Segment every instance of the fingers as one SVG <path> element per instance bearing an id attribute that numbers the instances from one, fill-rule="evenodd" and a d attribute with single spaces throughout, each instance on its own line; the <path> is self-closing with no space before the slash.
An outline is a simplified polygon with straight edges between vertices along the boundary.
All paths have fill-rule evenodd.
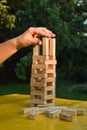
<path id="1" fill-rule="evenodd" d="M 40 36 L 49 37 L 47 38 L 55 37 L 55 34 L 51 31 L 44 27 L 39 27 L 37 28 L 30 28 L 29 31 L 32 35 L 37 35 L 37 37 Z"/>
<path id="2" fill-rule="evenodd" d="M 42 43 L 40 39 L 36 37 L 35 38 L 34 37 L 32 41 L 34 45 L 38 45 L 36 44 L 41 45 L 42 45 Z"/>
<path id="3" fill-rule="evenodd" d="M 50 37 L 55 37 L 55 34 L 51 31 L 46 28 L 42 28 L 42 30 L 45 34 L 45 36 Z"/>

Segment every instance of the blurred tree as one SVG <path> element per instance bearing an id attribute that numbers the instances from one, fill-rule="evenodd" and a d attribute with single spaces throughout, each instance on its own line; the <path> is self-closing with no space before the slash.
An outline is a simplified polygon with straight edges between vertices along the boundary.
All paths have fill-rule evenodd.
<path id="1" fill-rule="evenodd" d="M 28 55 L 21 58 L 19 62 L 18 62 L 16 67 L 15 70 L 16 74 L 18 78 L 19 79 L 24 81 L 28 81 L 29 84 L 31 74 L 31 70 L 32 60 L 32 52 L 31 54 L 29 53 Z"/>
<path id="2" fill-rule="evenodd" d="M 11 29 L 15 27 L 15 23 L 14 25 L 15 21 L 15 16 L 8 13 L 8 9 L 10 9 L 10 7 L 5 4 L 7 4 L 6 0 L 1 0 L 0 3 L 0 30 L 2 26 L 7 27 L 5 28 L 10 28 Z"/>
<path id="3" fill-rule="evenodd" d="M 79 1 L 80 0 L 71 0 L 67 5 L 67 2 L 62 4 L 61 9 L 61 14 L 60 14 L 63 25 L 61 29 L 61 32 L 62 36 L 60 36 L 61 40 L 62 49 L 59 57 L 60 57 L 60 59 L 62 66 L 61 65 L 62 71 L 66 72 L 65 73 L 65 77 L 68 79 L 72 79 L 80 81 L 87 81 L 87 76 L 86 78 L 87 70 L 87 66 L 85 66 L 87 63 L 86 56 L 87 58 L 87 37 L 84 36 L 84 33 L 87 33 L 87 21 L 84 25 L 84 23 L 87 19 L 87 1 L 83 0 Z M 84 69 L 79 69 L 81 68 L 80 67 L 82 68 Z M 85 52 L 84 50 L 85 47 Z M 84 72 L 85 70 L 85 74 Z"/>
<path id="4" fill-rule="evenodd" d="M 21 0 L 15 1 L 16 0 L 10 1 L 12 0 L 7 0 L 8 2 L 8 6 L 12 7 L 11 8 L 9 11 L 10 14 L 11 12 L 15 15 L 16 19 L 15 24 L 16 28 L 8 32 L 12 32 L 10 33 L 5 33 L 9 31 L 7 30 L 1 33 L 5 36 L 4 38 L 6 39 L 6 35 L 7 36 L 7 38 L 19 35 L 29 27 L 34 26 L 44 26 L 53 31 L 56 35 L 57 42 L 56 53 L 58 62 L 58 66 L 57 68 L 63 72 L 61 73 L 64 73 L 66 78 L 80 81 L 87 81 L 87 65 L 86 67 L 87 61 L 87 37 L 83 34 L 87 33 L 87 1 L 85 0 L 49 0 L 36 0 L 38 1 L 32 0 L 27 0 L 19 1 Z M 28 48 L 24 49 L 23 51 L 23 49 L 15 55 L 6 61 L 5 64 L 9 63 L 12 64 L 12 60 L 15 66 L 18 61 L 19 63 L 20 58 L 26 55 L 28 55 L 28 53 L 32 51 L 32 48 Z M 23 62 L 24 57 L 23 59 L 20 62 Z M 7 35 L 4 34 L 9 34 Z"/>

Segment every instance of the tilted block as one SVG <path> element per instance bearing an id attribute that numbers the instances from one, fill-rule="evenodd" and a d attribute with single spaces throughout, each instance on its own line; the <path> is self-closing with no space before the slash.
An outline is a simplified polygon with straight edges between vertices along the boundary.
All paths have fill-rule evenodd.
<path id="1" fill-rule="evenodd" d="M 59 118 L 62 120 L 66 121 L 71 122 L 72 120 L 73 119 L 71 114 L 63 113 L 59 113 Z"/>
<path id="2" fill-rule="evenodd" d="M 31 110 L 29 114 L 29 118 L 30 120 L 34 120 L 36 115 L 36 110 Z"/>

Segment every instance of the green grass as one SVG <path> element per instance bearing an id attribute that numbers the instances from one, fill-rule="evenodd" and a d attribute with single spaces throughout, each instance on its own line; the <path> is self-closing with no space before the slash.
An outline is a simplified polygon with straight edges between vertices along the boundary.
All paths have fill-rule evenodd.
<path id="1" fill-rule="evenodd" d="M 78 100 L 85 100 L 86 102 L 87 98 L 87 83 L 83 84 L 74 83 L 69 81 L 60 80 L 58 81 L 57 79 L 56 84 L 56 97 L 59 98 L 71 99 Z M 0 85 L 0 95 L 16 94 L 30 94 L 30 88 L 28 84 L 24 83 L 18 83 L 12 82 L 14 83 L 9 83 L 5 85 Z"/>
<path id="2" fill-rule="evenodd" d="M 56 84 L 57 84 L 56 87 L 56 97 L 70 99 L 79 100 L 83 100 L 87 101 L 87 83 L 83 84 L 75 83 L 76 82 L 64 81 L 57 81 Z"/>
<path id="3" fill-rule="evenodd" d="M 14 83 L 3 84 L 5 85 L 0 85 L 0 95 L 4 95 L 13 94 L 29 94 L 30 93 L 30 89 L 28 84 L 24 83 L 20 83 L 22 82 L 18 83 L 12 82 Z"/>

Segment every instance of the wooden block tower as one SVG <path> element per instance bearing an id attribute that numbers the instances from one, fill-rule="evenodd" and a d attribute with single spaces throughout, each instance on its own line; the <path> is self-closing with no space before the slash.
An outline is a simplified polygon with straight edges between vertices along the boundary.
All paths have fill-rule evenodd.
<path id="1" fill-rule="evenodd" d="M 54 105 L 55 93 L 55 85 L 56 71 L 55 73 L 56 66 L 55 49 L 56 44 L 55 42 L 55 38 L 47 39 L 49 38 L 43 37 L 42 42 L 42 54 L 40 54 L 40 46 L 38 45 L 34 46 L 33 51 L 33 59 L 32 68 L 31 81 L 30 85 L 31 89 L 30 99 L 30 103 L 33 108 L 33 106 L 42 105 L 52 106 Z"/>

